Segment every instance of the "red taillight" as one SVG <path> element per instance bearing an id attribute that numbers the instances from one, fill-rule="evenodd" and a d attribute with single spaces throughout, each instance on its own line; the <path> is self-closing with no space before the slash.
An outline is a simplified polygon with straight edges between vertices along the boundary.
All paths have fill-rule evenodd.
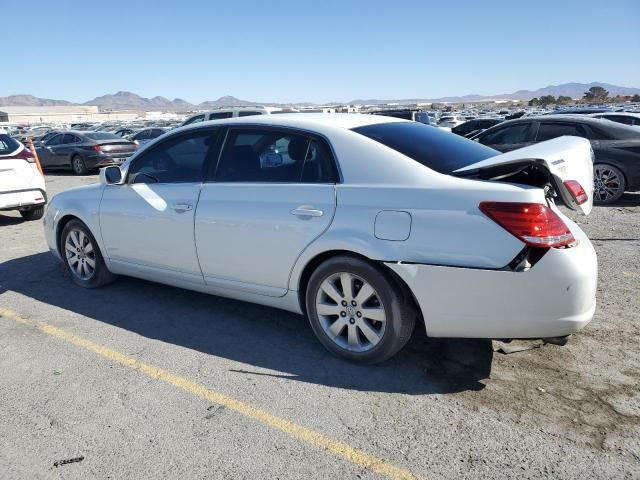
<path id="1" fill-rule="evenodd" d="M 91 147 L 91 150 L 99 152 L 102 151 L 102 146 L 100 145 L 95 145 Z"/>
<path id="2" fill-rule="evenodd" d="M 588 198 L 587 194 L 579 182 L 575 180 L 568 180 L 563 182 L 565 186 L 569 191 L 574 199 L 577 205 L 581 205 L 587 202 Z"/>
<path id="3" fill-rule="evenodd" d="M 30 163 L 35 163 L 35 159 L 31 151 L 26 148 L 25 148 L 13 157 L 10 157 L 10 159 L 17 159 L 24 160 Z"/>
<path id="4" fill-rule="evenodd" d="M 561 247 L 576 243 L 570 230 L 555 212 L 543 204 L 533 203 L 489 202 L 481 202 L 479 206 L 480 210 L 499 225 L 528 245 L 539 247 Z"/>

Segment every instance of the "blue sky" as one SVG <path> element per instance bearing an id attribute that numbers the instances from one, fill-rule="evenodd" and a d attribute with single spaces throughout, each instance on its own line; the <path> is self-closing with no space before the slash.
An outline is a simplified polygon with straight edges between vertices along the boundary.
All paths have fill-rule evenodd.
<path id="1" fill-rule="evenodd" d="M 640 88 L 640 0 L 576 1 L 468 1 L 386 0 L 258 1 L 154 0 L 147 2 L 111 0 L 104 2 L 31 0 L 27 5 L 13 1 L 3 5 L 2 38 L 4 42 L 0 65 L 0 96 L 23 93 L 82 102 L 99 95 L 125 89 L 146 96 L 179 97 L 195 103 L 228 95 L 255 101 L 347 101 L 359 98 L 388 98 L 435 97 L 473 93 L 497 94 L 573 81 L 580 82 L 598 81 Z"/>

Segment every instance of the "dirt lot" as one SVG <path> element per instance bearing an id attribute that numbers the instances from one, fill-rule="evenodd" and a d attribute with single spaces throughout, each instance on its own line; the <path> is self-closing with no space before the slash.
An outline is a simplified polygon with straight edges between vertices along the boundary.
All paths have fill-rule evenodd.
<path id="1" fill-rule="evenodd" d="M 376 367 L 358 367 L 335 359 L 322 350 L 303 317 L 276 310 L 125 278 L 106 288 L 88 291 L 75 287 L 46 248 L 40 222 L 23 223 L 15 213 L 0 214 L 0 444 L 0 478 L 400 478 L 409 474 L 424 478 L 640 478 L 640 194 L 627 194 L 617 206 L 596 208 L 588 218 L 574 216 L 592 239 L 600 258 L 599 303 L 594 321 L 564 347 L 552 345 L 508 355 L 493 352 L 491 341 L 429 340 L 419 328 L 407 348 L 393 360 Z M 50 195 L 96 178 L 59 174 L 46 177 Z M 81 458 L 77 462 L 54 466 L 55 461 Z"/>

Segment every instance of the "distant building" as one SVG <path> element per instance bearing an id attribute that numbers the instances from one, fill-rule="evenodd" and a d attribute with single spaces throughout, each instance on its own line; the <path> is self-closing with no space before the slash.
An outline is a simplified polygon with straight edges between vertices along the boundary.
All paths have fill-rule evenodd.
<path id="1" fill-rule="evenodd" d="M 46 123 L 62 123 L 115 120 L 133 120 L 146 117 L 144 112 L 128 111 L 100 112 L 97 106 L 71 105 L 66 105 L 62 106 L 1 106 L 3 111 L 0 115 L 0 121 L 23 124 Z M 3 121 L 3 113 L 5 116 Z"/>
<path id="2" fill-rule="evenodd" d="M 6 122 L 10 121 L 7 119 L 9 118 L 7 113 L 3 111 L 0 111 L 0 122 Z"/>

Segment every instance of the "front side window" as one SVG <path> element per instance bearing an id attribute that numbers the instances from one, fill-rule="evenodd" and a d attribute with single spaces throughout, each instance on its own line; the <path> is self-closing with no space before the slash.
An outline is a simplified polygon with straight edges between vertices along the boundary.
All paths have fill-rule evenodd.
<path id="1" fill-rule="evenodd" d="M 542 123 L 539 128 L 537 137 L 537 141 L 540 142 L 563 136 L 576 136 L 585 138 L 589 138 L 586 130 L 581 124 L 570 124 L 548 123 Z"/>
<path id="2" fill-rule="evenodd" d="M 54 146 L 62 144 L 62 143 L 64 136 L 63 134 L 57 134 L 47 142 L 46 146 Z"/>
<path id="3" fill-rule="evenodd" d="M 282 183 L 333 183 L 337 178 L 334 161 L 330 150 L 324 141 L 301 134 L 273 130 L 241 129 L 230 129 L 216 172 L 215 180 L 221 182 L 259 182 Z"/>
<path id="4" fill-rule="evenodd" d="M 215 146 L 218 131 L 208 129 L 186 134 L 172 136 L 144 152 L 132 162 L 128 174 L 128 183 L 186 183 L 201 182 L 203 178 L 203 170 L 209 153 Z"/>

